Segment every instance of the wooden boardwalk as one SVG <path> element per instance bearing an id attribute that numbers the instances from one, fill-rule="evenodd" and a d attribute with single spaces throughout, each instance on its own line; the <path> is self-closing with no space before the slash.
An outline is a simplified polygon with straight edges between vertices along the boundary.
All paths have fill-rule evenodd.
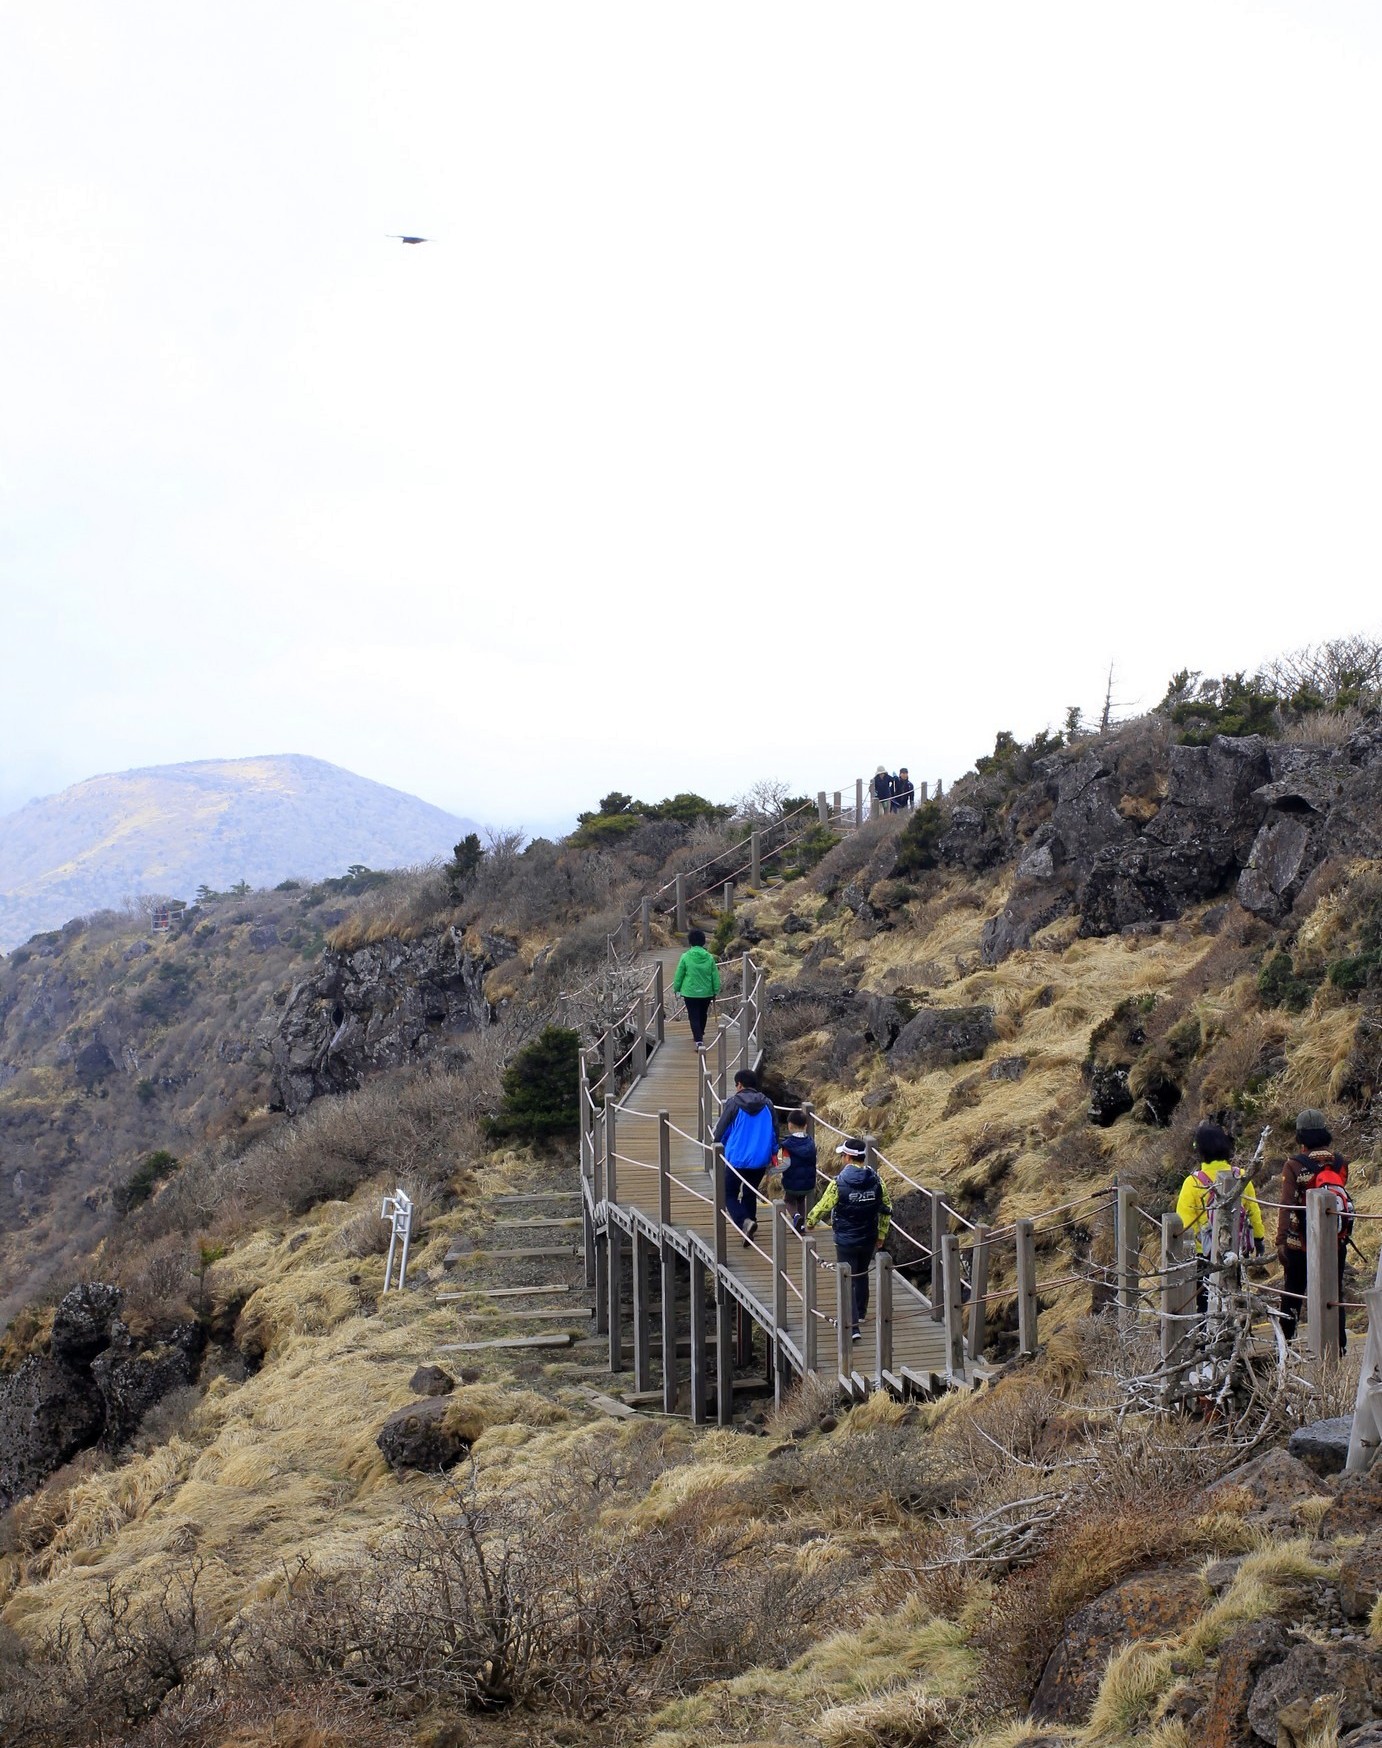
<path id="1" fill-rule="evenodd" d="M 713 1320 L 717 1419 L 727 1420 L 732 1403 L 732 1355 L 742 1367 L 763 1350 L 779 1397 L 790 1376 L 809 1369 L 858 1395 L 872 1388 L 931 1390 L 948 1375 L 945 1328 L 932 1317 L 930 1302 L 883 1261 L 872 1273 L 870 1310 L 858 1343 L 840 1342 L 837 1309 L 840 1288 L 829 1231 L 823 1228 L 804 1240 L 791 1230 L 779 1203 L 760 1203 L 759 1230 L 749 1245 L 723 1211 L 723 1191 L 710 1148 L 698 1141 L 704 1101 L 707 1136 L 719 1111 L 714 1084 L 723 1061 L 728 1092 L 739 1061 L 757 1061 L 761 1006 L 751 998 L 747 965 L 743 995 L 722 1000 L 725 1044 L 708 1054 L 709 1084 L 685 1023 L 668 1023 L 659 1006 L 659 985 L 670 991 L 677 949 L 643 954 L 649 975 L 633 1078 L 617 1102 L 592 1097 L 583 1075 L 582 1177 L 586 1195 L 587 1269 L 596 1293 L 596 1326 L 609 1335 L 611 1370 L 631 1365 L 637 1390 L 651 1388 L 653 1347 L 652 1280 L 656 1270 L 661 1287 L 658 1323 L 665 1353 L 689 1332 L 690 1376 L 663 1371 L 663 1404 L 670 1409 L 689 1386 L 693 1420 L 707 1418 L 705 1374 Z M 822 1170 L 833 1176 L 836 1160 L 822 1140 Z"/>

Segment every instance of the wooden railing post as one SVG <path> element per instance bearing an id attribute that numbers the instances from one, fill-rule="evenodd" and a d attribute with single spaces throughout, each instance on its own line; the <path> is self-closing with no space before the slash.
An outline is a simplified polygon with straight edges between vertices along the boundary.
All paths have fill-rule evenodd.
<path id="1" fill-rule="evenodd" d="M 717 1424 L 723 1427 L 732 1423 L 734 1350 L 733 1331 L 736 1306 L 717 1271 L 715 1287 L 716 1321 L 716 1396 Z"/>
<path id="2" fill-rule="evenodd" d="M 819 791 L 817 797 L 818 822 L 823 825 L 828 824 L 829 816 L 826 791 Z"/>
<path id="3" fill-rule="evenodd" d="M 689 1313 L 690 1348 L 690 1395 L 692 1424 L 705 1425 L 707 1418 L 707 1392 L 706 1385 L 708 1352 L 706 1290 L 706 1264 L 693 1248 L 690 1259 Z"/>
<path id="4" fill-rule="evenodd" d="M 606 1026 L 603 1036 L 603 1060 L 604 1072 L 603 1093 L 607 1099 L 613 1096 L 615 1089 L 616 1063 L 616 1038 L 614 1026 Z"/>
<path id="5" fill-rule="evenodd" d="M 930 1292 L 932 1320 L 938 1322 L 944 1319 L 944 1280 L 943 1275 L 944 1253 L 943 1246 L 947 1228 L 947 1207 L 939 1191 L 929 1191 L 931 1222 L 931 1285 Z"/>
<path id="6" fill-rule="evenodd" d="M 670 1226 L 672 1222 L 670 1156 L 671 1152 L 671 1128 L 669 1111 L 663 1109 L 658 1113 L 659 1224 L 664 1227 Z"/>
<path id="7" fill-rule="evenodd" d="M 717 1084 L 716 1088 L 721 1110 L 728 1095 L 728 1061 L 727 1028 L 722 1024 L 718 1027 L 716 1043 L 716 1068 Z"/>
<path id="8" fill-rule="evenodd" d="M 1117 1300 L 1120 1322 L 1128 1324 L 1136 1320 L 1139 1307 L 1140 1281 L 1140 1246 L 1137 1226 L 1138 1206 L 1136 1192 L 1131 1185 L 1121 1183 L 1117 1185 L 1115 1207 L 1115 1261 Z"/>
<path id="9" fill-rule="evenodd" d="M 704 1056 L 698 1053 L 695 1059 L 695 1069 L 698 1090 L 697 1113 L 697 1140 L 704 1146 L 708 1140 L 711 1127 L 708 1118 L 708 1088 L 709 1084 L 707 1066 Z M 702 1168 L 707 1170 L 706 1155 L 702 1153 Z"/>
<path id="10" fill-rule="evenodd" d="M 654 1031 L 657 1044 L 661 1046 L 665 1041 L 666 1019 L 666 1004 L 664 988 L 664 967 L 660 960 L 654 964 L 653 983 L 655 1008 L 654 1023 Z"/>
<path id="11" fill-rule="evenodd" d="M 814 1141 L 816 1136 L 816 1118 L 812 1101 L 806 1101 L 801 1107 L 807 1119 L 807 1133 L 810 1139 Z"/>
<path id="12" fill-rule="evenodd" d="M 608 1256 L 608 1224 L 605 1232 L 595 1234 L 596 1261 L 594 1289 L 595 1294 L 594 1315 L 595 1335 L 608 1334 L 609 1316 L 608 1283 L 609 1279 Z"/>
<path id="13" fill-rule="evenodd" d="M 635 1224 L 632 1239 L 632 1307 L 635 1389 L 640 1392 L 650 1391 L 652 1386 L 650 1277 L 651 1246 L 643 1229 Z"/>
<path id="14" fill-rule="evenodd" d="M 712 1194 L 713 1220 L 713 1250 L 717 1266 L 724 1266 L 727 1260 L 727 1242 L 725 1198 L 725 1168 L 723 1148 L 717 1143 L 713 1148 L 711 1157 L 713 1177 Z"/>
<path id="15" fill-rule="evenodd" d="M 873 783 L 871 783 L 869 793 L 869 818 L 874 821 L 879 817 L 881 812 L 882 802 Z"/>
<path id="16" fill-rule="evenodd" d="M 876 1256 L 875 1307 L 875 1379 L 877 1388 L 882 1391 L 893 1365 L 893 1259 L 886 1250 L 880 1250 Z"/>
<path id="17" fill-rule="evenodd" d="M 689 925 L 687 904 L 686 877 L 684 873 L 678 873 L 675 877 L 676 928 L 678 935 L 683 936 L 687 933 Z"/>
<path id="18" fill-rule="evenodd" d="M 648 1037 L 646 999 L 644 993 L 640 991 L 636 999 L 634 1020 L 635 1024 L 635 1038 L 632 1061 L 635 1076 L 640 1079 L 647 1071 Z"/>
<path id="19" fill-rule="evenodd" d="M 733 913 L 735 900 L 735 882 L 731 879 L 724 882 L 723 890 L 722 911 L 726 914 Z"/>
<path id="20" fill-rule="evenodd" d="M 849 1266 L 837 1257 L 835 1266 L 836 1284 L 837 1370 L 839 1383 L 846 1391 L 850 1391 L 853 1367 L 852 1348 L 852 1274 Z"/>
<path id="21" fill-rule="evenodd" d="M 665 1228 L 661 1236 L 659 1250 L 660 1280 L 660 1311 L 663 1379 L 662 1388 L 664 1413 L 671 1414 L 676 1411 L 679 1395 L 677 1296 L 677 1253 Z"/>
<path id="22" fill-rule="evenodd" d="M 942 1297 L 945 1337 L 946 1375 L 951 1384 L 962 1384 L 965 1380 L 964 1333 L 963 1321 L 961 1259 L 958 1237 L 946 1234 L 942 1242 Z"/>
<path id="23" fill-rule="evenodd" d="M 1187 1260 L 1183 1223 L 1175 1213 L 1165 1213 L 1161 1218 L 1161 1323 L 1160 1350 L 1163 1364 L 1167 1363 L 1194 1318 L 1195 1300 L 1195 1260 L 1192 1250 Z"/>
<path id="24" fill-rule="evenodd" d="M 986 1298 L 988 1287 L 989 1259 L 988 1227 L 981 1223 L 976 1226 L 971 1253 L 971 1291 L 968 1332 L 968 1357 L 972 1362 L 982 1359 L 986 1337 Z"/>
<path id="25" fill-rule="evenodd" d="M 1382 1256 L 1380 1256 L 1374 1287 L 1363 1295 L 1368 1311 L 1368 1322 L 1345 1471 L 1349 1473 L 1364 1473 L 1373 1463 L 1382 1440 Z"/>
<path id="26" fill-rule="evenodd" d="M 787 1284 L 786 1271 L 788 1223 L 786 1205 L 780 1201 L 770 1204 L 772 1210 L 771 1247 L 773 1278 L 772 1283 L 771 1306 L 773 1325 L 771 1343 L 775 1408 L 780 1411 L 785 1390 L 784 1379 L 786 1364 L 785 1349 L 782 1338 L 787 1316 Z"/>
<path id="27" fill-rule="evenodd" d="M 604 1117 L 603 1108 L 592 1114 L 592 1158 L 594 1199 L 597 1205 L 606 1199 L 606 1168 L 604 1134 Z"/>
<path id="28" fill-rule="evenodd" d="M 608 1345 L 610 1373 L 623 1371 L 622 1318 L 622 1286 L 623 1232 L 612 1215 L 607 1217 Z M 617 1139 L 616 1106 L 613 1094 L 607 1092 L 604 1105 L 606 1197 L 609 1203 L 617 1205 Z"/>
<path id="29" fill-rule="evenodd" d="M 1017 1299 L 1018 1305 L 1019 1351 L 1023 1357 L 1035 1357 L 1038 1346 L 1038 1306 L 1036 1286 L 1036 1261 L 1034 1223 L 1031 1219 L 1019 1219 L 1015 1222 Z"/>
<path id="30" fill-rule="evenodd" d="M 864 783 L 862 778 L 857 778 L 855 789 L 855 802 L 854 823 L 856 828 L 862 826 L 863 820 L 863 801 Z"/>
<path id="31" fill-rule="evenodd" d="M 842 792 L 836 790 L 833 795 L 833 818 L 837 825 L 842 824 Z"/>
<path id="32" fill-rule="evenodd" d="M 650 896 L 644 896 L 641 901 L 640 909 L 641 943 L 644 951 L 650 951 L 652 946 L 652 901 Z"/>
<path id="33" fill-rule="evenodd" d="M 1330 1190 L 1308 1190 L 1306 1197 L 1307 1281 L 1307 1302 L 1310 1350 L 1317 1363 L 1338 1359 L 1340 1351 L 1339 1326 L 1340 1277 L 1338 1240 L 1340 1220 L 1338 1204 Z"/>
<path id="34" fill-rule="evenodd" d="M 814 1374 L 818 1365 L 817 1267 L 818 1259 L 813 1238 L 806 1232 L 801 1237 L 802 1247 L 803 1359 L 806 1372 Z"/>
<path id="35" fill-rule="evenodd" d="M 761 831 L 756 826 L 751 832 L 750 842 L 751 850 L 750 884 L 755 891 L 762 888 L 762 868 Z"/>

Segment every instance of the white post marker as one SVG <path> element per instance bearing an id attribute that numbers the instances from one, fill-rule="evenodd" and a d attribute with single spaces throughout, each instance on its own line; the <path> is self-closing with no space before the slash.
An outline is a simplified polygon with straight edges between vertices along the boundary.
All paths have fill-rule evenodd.
<path id="1" fill-rule="evenodd" d="M 401 1238 L 401 1249 L 396 1291 L 404 1289 L 410 1238 L 411 1219 L 413 1204 L 402 1188 L 396 1188 L 394 1194 L 384 1198 L 381 1210 L 381 1219 L 391 1219 L 392 1226 L 386 1265 L 383 1292 L 387 1293 L 390 1289 L 396 1248 Z"/>

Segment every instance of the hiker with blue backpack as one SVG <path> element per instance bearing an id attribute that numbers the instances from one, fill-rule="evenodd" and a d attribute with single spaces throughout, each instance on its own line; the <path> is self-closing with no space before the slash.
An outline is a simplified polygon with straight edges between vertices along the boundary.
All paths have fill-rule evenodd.
<path id="1" fill-rule="evenodd" d="M 756 1073 L 744 1067 L 735 1073 L 735 1092 L 725 1103 L 712 1138 L 723 1147 L 725 1166 L 724 1196 L 726 1213 L 743 1234 L 743 1244 L 747 1247 L 759 1227 L 756 1216 L 759 1187 L 779 1147 L 773 1106 L 759 1088 Z"/>

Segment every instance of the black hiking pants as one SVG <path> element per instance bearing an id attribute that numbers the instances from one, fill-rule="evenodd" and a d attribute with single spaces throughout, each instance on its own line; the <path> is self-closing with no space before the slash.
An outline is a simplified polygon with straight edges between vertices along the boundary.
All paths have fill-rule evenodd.
<path id="1" fill-rule="evenodd" d="M 840 1246 L 837 1242 L 836 1251 L 837 1263 L 847 1266 L 851 1272 L 852 1320 L 854 1328 L 858 1328 L 867 1315 L 870 1290 L 870 1271 L 876 1248 L 874 1244 L 859 1246 Z"/>
<path id="2" fill-rule="evenodd" d="M 697 1045 L 703 1042 L 708 1013 L 712 998 L 708 997 L 683 997 L 693 1040 Z"/>
<path id="3" fill-rule="evenodd" d="M 1304 1311 L 1308 1280 L 1307 1252 L 1303 1249 L 1287 1248 L 1285 1252 L 1283 1295 L 1281 1303 L 1283 1333 L 1288 1341 L 1294 1337 L 1300 1318 Z M 1346 1352 L 1345 1308 L 1341 1303 L 1338 1310 L 1340 1352 Z M 1339 1257 L 1340 1299 L 1343 1299 L 1342 1283 L 1346 1246 L 1340 1246 Z"/>

